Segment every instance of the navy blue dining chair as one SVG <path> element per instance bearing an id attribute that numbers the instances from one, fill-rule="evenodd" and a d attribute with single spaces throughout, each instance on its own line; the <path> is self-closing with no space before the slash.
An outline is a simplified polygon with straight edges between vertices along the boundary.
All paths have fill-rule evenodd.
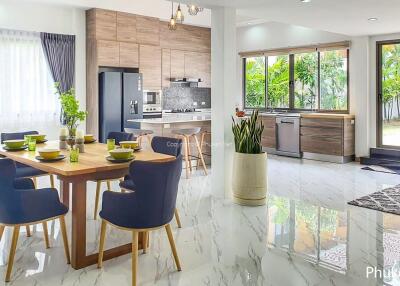
<path id="1" fill-rule="evenodd" d="M 151 142 L 151 146 L 154 152 L 160 153 L 176 157 L 178 157 L 181 153 L 183 141 L 179 138 L 172 138 L 168 137 L 154 136 Z M 126 175 L 123 182 L 120 183 L 120 186 L 123 190 L 134 191 L 135 187 L 134 183 L 131 178 L 130 175 Z M 182 227 L 178 210 L 176 207 L 175 212 L 175 218 L 179 229 Z M 146 252 L 146 248 L 144 248 L 144 252 Z M 148 236 L 148 233 L 144 234 Z"/>
<path id="2" fill-rule="evenodd" d="M 121 141 L 132 141 L 136 139 L 133 134 L 124 132 L 109 132 L 107 136 L 107 139 L 114 139 L 117 146 L 118 145 L 119 145 Z M 101 184 L 102 182 L 106 182 L 108 190 L 111 191 L 111 182 L 114 180 L 97 180 L 96 183 L 95 205 L 94 210 L 94 220 L 96 220 L 97 219 L 98 207 L 101 189 Z M 123 179 L 119 178 L 114 179 L 116 180 L 123 181 L 121 180 Z"/>
<path id="3" fill-rule="evenodd" d="M 32 180 L 28 178 L 17 178 L 15 162 L 10 159 L 0 159 L 0 241 L 6 227 L 13 227 L 12 239 L 8 261 L 7 269 L 5 279 L 6 283 L 10 281 L 11 274 L 18 240 L 20 227 L 42 223 L 46 242 L 46 247 L 49 247 L 48 241 L 47 224 L 49 220 L 59 219 L 60 223 L 65 252 L 68 264 L 70 263 L 70 258 L 67 234 L 65 223 L 65 216 L 69 209 L 61 203 L 59 199 L 58 194 L 53 188 L 40 189 L 36 190 Z"/>
<path id="4" fill-rule="evenodd" d="M 133 161 L 130 166 L 129 173 L 132 179 L 135 183 L 135 191 L 128 193 L 119 193 L 106 191 L 103 195 L 102 209 L 99 214 L 102 220 L 99 249 L 98 264 L 98 268 L 102 267 L 105 238 L 107 223 L 124 230 L 132 232 L 132 285 L 136 286 L 137 276 L 138 252 L 138 238 L 140 232 L 146 232 L 158 229 L 164 227 L 167 233 L 170 245 L 178 271 L 181 271 L 181 268 L 172 233 L 170 223 L 173 218 L 176 205 L 177 192 L 182 170 L 182 159 L 179 155 L 176 159 L 165 162 L 155 162 Z M 140 246 L 144 247 L 147 243 L 145 234 Z"/>

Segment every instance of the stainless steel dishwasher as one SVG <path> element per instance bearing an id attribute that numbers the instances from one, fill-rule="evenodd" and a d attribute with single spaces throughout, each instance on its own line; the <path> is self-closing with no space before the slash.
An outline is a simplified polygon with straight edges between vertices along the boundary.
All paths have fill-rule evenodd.
<path id="1" fill-rule="evenodd" d="M 300 114 L 290 114 L 280 115 L 276 116 L 276 154 L 281 155 L 301 158 L 300 145 Z"/>

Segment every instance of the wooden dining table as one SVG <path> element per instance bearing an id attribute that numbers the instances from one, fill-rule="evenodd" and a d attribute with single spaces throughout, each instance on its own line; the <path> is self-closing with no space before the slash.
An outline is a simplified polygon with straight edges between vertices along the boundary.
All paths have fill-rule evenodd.
<path id="1" fill-rule="evenodd" d="M 52 174 L 57 175 L 60 181 L 60 194 L 61 200 L 65 205 L 69 207 L 71 199 L 72 207 L 71 248 L 71 264 L 74 269 L 80 269 L 97 263 L 98 253 L 87 255 L 86 251 L 87 237 L 86 239 L 87 185 L 87 181 L 117 179 L 122 177 L 128 173 L 128 169 L 131 162 L 125 163 L 112 163 L 106 160 L 108 153 L 106 144 L 96 143 L 85 144 L 85 152 L 79 155 L 79 161 L 75 163 L 70 163 L 68 156 L 69 151 L 63 150 L 60 152 L 66 156 L 64 160 L 56 162 L 42 162 L 36 159 L 37 151 L 7 151 L 0 146 L 0 154 L 13 160 Z M 173 156 L 153 152 L 145 150 L 134 152 L 135 160 L 161 162 L 173 160 Z M 131 243 L 105 250 L 103 260 L 109 259 L 126 254 L 131 252 Z M 43 144 L 38 144 L 36 149 L 47 148 L 58 148 L 58 141 L 50 141 Z M 138 248 L 142 248 L 141 242 L 142 238 L 140 235 Z"/>

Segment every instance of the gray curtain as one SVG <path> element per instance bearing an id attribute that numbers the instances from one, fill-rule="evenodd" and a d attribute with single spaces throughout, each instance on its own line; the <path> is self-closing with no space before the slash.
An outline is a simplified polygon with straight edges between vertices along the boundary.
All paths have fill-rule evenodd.
<path id="1" fill-rule="evenodd" d="M 60 83 L 59 91 L 62 92 L 68 91 L 70 89 L 74 86 L 75 66 L 75 35 L 67 35 L 47 33 L 40 33 L 41 40 L 44 52 L 46 58 L 54 81 Z"/>

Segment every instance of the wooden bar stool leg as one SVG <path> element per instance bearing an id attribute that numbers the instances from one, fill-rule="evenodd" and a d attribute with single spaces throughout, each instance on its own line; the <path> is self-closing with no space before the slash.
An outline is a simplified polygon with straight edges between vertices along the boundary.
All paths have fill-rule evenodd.
<path id="1" fill-rule="evenodd" d="M 42 224 L 43 228 L 43 232 L 44 236 L 46 249 L 50 248 L 50 246 L 48 232 L 47 222 L 43 222 Z"/>
<path id="2" fill-rule="evenodd" d="M 5 280 L 5 282 L 9 282 L 10 280 L 12 270 L 14 261 L 15 254 L 19 236 L 20 226 L 18 225 L 16 226 L 14 226 L 14 228 L 12 238 L 12 242 L 11 244 L 9 256 L 7 268 Z"/>
<path id="3" fill-rule="evenodd" d="M 31 237 L 31 235 L 30 226 L 28 225 L 24 226 L 26 227 L 26 231 L 27 235 L 26 233 L 27 237 Z"/>
<path id="4" fill-rule="evenodd" d="M 132 286 L 136 286 L 137 282 L 137 274 L 138 256 L 138 232 L 136 231 L 132 231 Z"/>
<path id="5" fill-rule="evenodd" d="M 107 185 L 108 191 L 111 191 L 111 181 L 107 180 Z"/>
<path id="6" fill-rule="evenodd" d="M 147 141 L 148 139 L 149 147 L 150 145 L 151 147 L 152 139 L 150 135 L 146 135 Z"/>
<path id="7" fill-rule="evenodd" d="M 101 189 L 101 181 L 97 181 L 96 184 L 96 188 L 95 201 L 94 216 L 94 220 L 98 219 L 97 218 L 98 208 L 100 193 Z"/>
<path id="8" fill-rule="evenodd" d="M 195 140 L 197 149 L 198 149 L 200 159 L 203 166 L 203 168 L 206 176 L 207 174 L 208 176 L 207 170 L 203 156 L 202 152 L 200 148 L 198 140 L 195 134 L 194 136 Z"/>
<path id="9" fill-rule="evenodd" d="M 188 160 L 189 162 L 188 155 L 188 147 L 187 140 L 185 136 L 183 136 L 183 139 L 184 143 L 183 141 L 184 146 L 185 154 L 184 153 L 185 157 L 186 175 L 187 180 L 189 177 L 189 167 Z"/>
<path id="10" fill-rule="evenodd" d="M 55 188 L 55 184 L 54 175 L 50 174 L 49 176 L 50 180 L 50 184 L 51 188 L 55 189 L 53 188 Z"/>
<path id="11" fill-rule="evenodd" d="M 141 144 L 142 146 L 142 136 L 138 136 L 138 138 L 137 138 L 139 146 L 142 147 Z"/>
<path id="12" fill-rule="evenodd" d="M 143 239 L 142 243 L 143 253 L 145 254 L 147 253 L 148 237 L 148 232 L 146 231 L 144 232 L 143 233 Z"/>
<path id="13" fill-rule="evenodd" d="M 181 267 L 178 255 L 175 244 L 174 239 L 172 233 L 170 224 L 167 224 L 165 227 L 167 234 L 171 249 L 174 257 L 175 263 L 177 267 L 178 271 L 181 271 Z"/>
<path id="14" fill-rule="evenodd" d="M 204 131 L 201 136 L 200 147 L 201 153 L 203 149 L 204 139 L 204 138 L 206 134 Z M 196 170 L 198 170 L 199 166 L 200 157 L 199 155 L 196 161 Z"/>
<path id="15" fill-rule="evenodd" d="M 177 208 L 175 208 L 174 215 L 175 213 L 175 217 L 178 227 L 178 228 L 182 228 L 182 227 L 179 214 Z"/>
<path id="16" fill-rule="evenodd" d="M 102 268 L 103 261 L 104 247 L 106 232 L 107 222 L 104 220 L 102 220 L 101 229 L 100 240 L 99 247 L 98 264 L 98 268 Z"/>
<path id="17" fill-rule="evenodd" d="M 190 136 L 185 136 L 187 141 L 188 154 L 189 166 L 190 172 L 192 172 L 192 157 L 190 143 Z"/>
<path id="18" fill-rule="evenodd" d="M 59 218 L 60 222 L 61 229 L 64 246 L 64 249 L 67 261 L 67 264 L 70 264 L 70 254 L 68 240 L 67 232 L 66 227 L 65 220 L 65 216 L 63 216 Z"/>

